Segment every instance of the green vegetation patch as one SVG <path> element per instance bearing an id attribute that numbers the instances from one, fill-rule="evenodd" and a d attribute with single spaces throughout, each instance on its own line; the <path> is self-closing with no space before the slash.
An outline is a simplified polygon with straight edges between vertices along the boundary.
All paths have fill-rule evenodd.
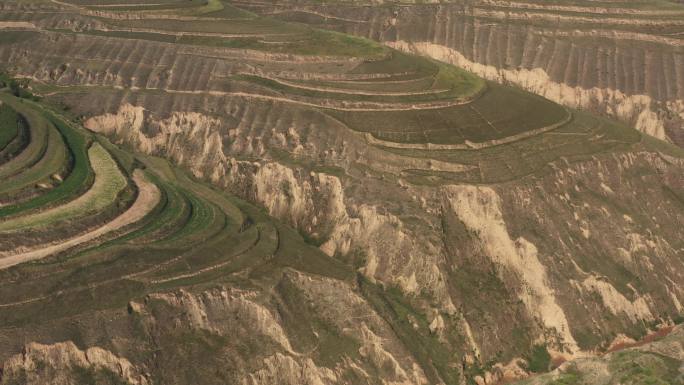
<path id="1" fill-rule="evenodd" d="M 528 358 L 528 370 L 529 370 L 535 373 L 545 372 L 549 370 L 551 362 L 551 357 L 549 353 L 545 344 L 540 344 L 533 347 Z"/>
<path id="2" fill-rule="evenodd" d="M 643 384 L 652 385 L 670 385 L 673 378 L 674 379 L 681 375 L 679 371 L 680 362 L 672 358 L 653 353 L 647 353 L 627 350 L 619 352 L 613 354 L 609 363 L 609 367 L 613 375 L 613 382 L 625 385 L 639 385 Z"/>
<path id="3" fill-rule="evenodd" d="M 92 145 L 88 153 L 95 175 L 95 180 L 91 188 L 84 194 L 66 204 L 33 214 L 10 219 L 0 224 L 0 231 L 16 231 L 28 228 L 43 227 L 59 221 L 70 220 L 92 213 L 100 212 L 115 201 L 121 192 L 127 185 L 127 179 L 120 171 L 116 163 L 109 154 L 101 145 L 96 143 Z"/>
<path id="4" fill-rule="evenodd" d="M 77 131 L 61 120 L 48 113 L 44 114 L 60 132 L 67 144 L 70 153 L 71 171 L 65 180 L 57 187 L 44 194 L 30 200 L 14 205 L 0 207 L 0 217 L 14 215 L 21 212 L 29 210 L 33 210 L 60 203 L 66 200 L 72 199 L 90 187 L 94 178 L 94 174 L 88 159 L 88 144 L 90 137 L 82 133 Z M 0 166 L 0 172 L 4 170 Z M 35 143 L 33 138 L 31 144 Z"/>
<path id="5" fill-rule="evenodd" d="M 0 106 L 0 150 L 2 150 L 19 135 L 19 126 L 18 122 L 19 118 L 18 114 L 11 107 L 3 103 Z"/>
<path id="6" fill-rule="evenodd" d="M 385 49 L 377 43 L 371 40 L 348 35 L 331 31 L 326 31 L 312 28 L 307 31 L 304 39 L 286 44 L 276 49 L 277 51 L 286 52 L 290 50 L 295 53 L 303 55 L 344 56 L 363 58 L 375 58 L 379 57 L 385 53 Z"/>
<path id="7" fill-rule="evenodd" d="M 23 107 L 24 125 L 27 121 L 30 126 L 37 127 L 45 127 L 47 131 L 47 144 L 43 154 L 35 164 L 28 166 L 19 173 L 5 179 L 5 183 L 0 186 L 0 202 L 14 202 L 25 200 L 47 188 L 51 188 L 61 183 L 61 178 L 69 169 L 69 154 L 63 139 L 59 131 L 40 114 L 34 110 Z"/>

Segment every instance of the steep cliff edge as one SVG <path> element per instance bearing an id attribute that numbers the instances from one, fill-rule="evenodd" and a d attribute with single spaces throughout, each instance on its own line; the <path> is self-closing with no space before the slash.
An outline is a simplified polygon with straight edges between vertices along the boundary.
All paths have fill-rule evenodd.
<path id="1" fill-rule="evenodd" d="M 99 384 L 117 384 L 146 385 L 150 382 L 128 360 L 117 357 L 107 350 L 95 347 L 81 350 L 70 341 L 48 345 L 29 343 L 21 354 L 11 357 L 4 362 L 0 379 L 1 384 L 44 384 L 48 383 L 57 385 L 88 382 L 93 381 Z"/>

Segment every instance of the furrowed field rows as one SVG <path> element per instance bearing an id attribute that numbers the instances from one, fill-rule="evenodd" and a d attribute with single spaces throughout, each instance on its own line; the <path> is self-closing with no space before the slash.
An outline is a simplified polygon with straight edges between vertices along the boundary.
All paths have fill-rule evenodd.
<path id="1" fill-rule="evenodd" d="M 0 254 L 0 269 L 22 263 L 44 258 L 50 255 L 53 255 L 77 246 L 82 245 L 138 221 L 150 211 L 154 208 L 159 198 L 159 192 L 155 185 L 146 180 L 141 172 L 135 172 L 133 178 L 139 190 L 138 198 L 128 210 L 110 222 L 94 230 L 67 240 L 62 240 L 57 244 L 24 252 L 18 254 L 4 255 Z"/>
<path id="2" fill-rule="evenodd" d="M 28 144 L 27 146 L 5 163 L 0 165 L 0 178 L 6 178 L 14 176 L 22 172 L 26 169 L 31 167 L 41 159 L 45 152 L 48 146 L 49 126 L 43 121 L 33 125 L 28 125 L 24 118 L 14 114 L 15 125 L 20 118 L 20 125 L 27 125 L 29 131 L 27 136 Z M 3 97 L 3 103 L 7 103 L 5 97 Z"/>
<path id="3" fill-rule="evenodd" d="M 480 96 L 469 103 L 451 107 L 426 111 L 360 112 L 344 112 L 332 111 L 328 113 L 338 119 L 354 130 L 370 133 L 378 139 L 394 142 L 405 143 L 460 144 L 466 141 L 477 142 L 500 139 L 552 125 L 567 119 L 567 112 L 561 107 L 544 99 L 525 96 L 520 91 L 491 84 Z"/>
<path id="4" fill-rule="evenodd" d="M 23 125 L 47 127 L 47 147 L 41 157 L 36 163 L 13 175 L 7 177 L 0 189 L 0 204 L 9 205 L 28 199 L 43 190 L 52 188 L 61 182 L 64 176 L 69 170 L 68 151 L 60 133 L 44 117 L 21 104 L 13 105 L 21 114 Z"/>
<path id="5" fill-rule="evenodd" d="M 19 203 L 0 207 L 0 218 L 16 215 L 21 212 L 34 210 L 73 199 L 85 190 L 89 188 L 94 178 L 87 154 L 88 138 L 58 119 L 49 119 L 50 124 L 39 124 L 31 127 L 31 132 L 36 132 L 31 137 L 31 144 L 20 154 L 10 162 L 0 167 L 0 175 L 6 170 L 4 166 L 12 166 L 11 175 L 15 175 L 23 171 L 21 167 L 29 168 L 40 160 L 48 146 L 48 131 L 53 127 L 57 127 L 61 135 L 67 142 L 70 158 L 70 172 L 58 186 L 40 195 Z M 37 149 L 34 143 L 39 143 L 40 149 Z M 26 160 L 33 159 L 32 163 Z"/>
<path id="6" fill-rule="evenodd" d="M 9 145 L 19 137 L 20 133 L 18 118 L 19 118 L 14 110 L 6 104 L 0 104 L 0 153 L 2 153 L 7 147 Z"/>
<path id="7" fill-rule="evenodd" d="M 126 179 L 120 172 L 115 162 L 102 146 L 96 143 L 89 150 L 89 159 L 94 171 L 94 182 L 91 188 L 85 193 L 67 204 L 33 214 L 23 216 L 16 218 L 7 219 L 0 224 L 0 232 L 19 231 L 23 229 L 48 226 L 58 221 L 71 220 L 77 216 L 81 216 L 100 211 L 112 203 L 127 185 Z"/>
<path id="8" fill-rule="evenodd" d="M 0 127 L 3 133 L 5 143 L 0 149 L 0 165 L 1 165 L 10 160 L 20 152 L 28 145 L 30 137 L 29 129 L 26 121 L 9 106 L 3 104 L 1 107 L 2 120 Z"/>

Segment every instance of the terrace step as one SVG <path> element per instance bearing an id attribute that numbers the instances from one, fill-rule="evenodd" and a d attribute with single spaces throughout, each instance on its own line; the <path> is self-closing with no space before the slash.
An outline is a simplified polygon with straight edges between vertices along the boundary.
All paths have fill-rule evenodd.
<path id="1" fill-rule="evenodd" d="M 29 228 L 34 229 L 40 227 L 45 227 L 53 225 L 58 222 L 73 220 L 90 213 L 96 213 L 101 211 L 117 199 L 118 195 L 127 187 L 126 177 L 120 172 L 116 163 L 101 145 L 94 143 L 88 152 L 95 176 L 94 182 L 89 190 L 77 198 L 65 204 L 46 210 L 27 215 L 5 219 L 0 225 L 0 232 L 12 232 L 21 231 Z"/>
<path id="2" fill-rule="evenodd" d="M 94 230 L 66 240 L 60 240 L 54 244 L 14 254 L 0 253 L 0 269 L 2 269 L 18 264 L 44 258 L 48 256 L 56 254 L 91 241 L 136 222 L 143 218 L 146 214 L 150 212 L 158 202 L 160 194 L 158 188 L 152 183 L 146 179 L 141 171 L 137 170 L 132 177 L 139 191 L 138 197 L 132 206 L 125 212 L 120 215 L 110 222 Z"/>
<path id="3" fill-rule="evenodd" d="M 33 197 L 61 183 L 70 170 L 69 153 L 60 132 L 46 119 L 20 103 L 15 103 L 16 110 L 21 113 L 25 123 L 29 126 L 42 126 L 47 128 L 47 146 L 41 158 L 34 164 L 18 173 L 6 178 L 0 189 L 0 205 L 15 204 Z"/>

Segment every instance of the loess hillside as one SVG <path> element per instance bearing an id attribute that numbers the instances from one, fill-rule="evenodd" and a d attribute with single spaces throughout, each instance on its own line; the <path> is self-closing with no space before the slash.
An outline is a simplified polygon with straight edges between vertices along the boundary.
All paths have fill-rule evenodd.
<path id="1" fill-rule="evenodd" d="M 463 67 L 487 79 L 517 85 L 568 107 L 586 109 L 619 119 L 653 136 L 684 146 L 684 9 L 680 2 L 660 0 L 616 1 L 568 0 L 556 1 L 523 0 L 431 1 L 272 1 L 239 3 L 243 6 L 260 14 L 284 20 L 294 21 L 377 40 L 399 49 L 424 55 Z"/>
<path id="2" fill-rule="evenodd" d="M 0 2 L 0 283 L 0 384 L 243 384 L 247 385 L 428 384 L 599 384 L 682 383 L 684 299 L 684 151 L 679 145 L 681 84 L 679 30 L 684 14 L 680 5 L 664 1 L 599 4 L 595 2 L 478 2 L 438 4 L 337 2 L 247 2 L 179 0 L 101 2 L 93 0 L 18 0 Z M 563 34 L 595 27 L 599 13 L 610 36 L 576 40 Z M 525 82 L 522 73 L 539 76 L 563 90 L 558 98 Z M 660 65 L 629 71 L 618 53 Z M 595 66 L 589 50 L 607 67 L 598 78 L 585 68 Z M 572 88 L 582 101 L 591 88 L 591 104 L 565 98 Z M 639 37 L 637 44 L 622 42 L 621 33 Z M 612 109 L 622 122 L 606 117 L 604 107 Z"/>

